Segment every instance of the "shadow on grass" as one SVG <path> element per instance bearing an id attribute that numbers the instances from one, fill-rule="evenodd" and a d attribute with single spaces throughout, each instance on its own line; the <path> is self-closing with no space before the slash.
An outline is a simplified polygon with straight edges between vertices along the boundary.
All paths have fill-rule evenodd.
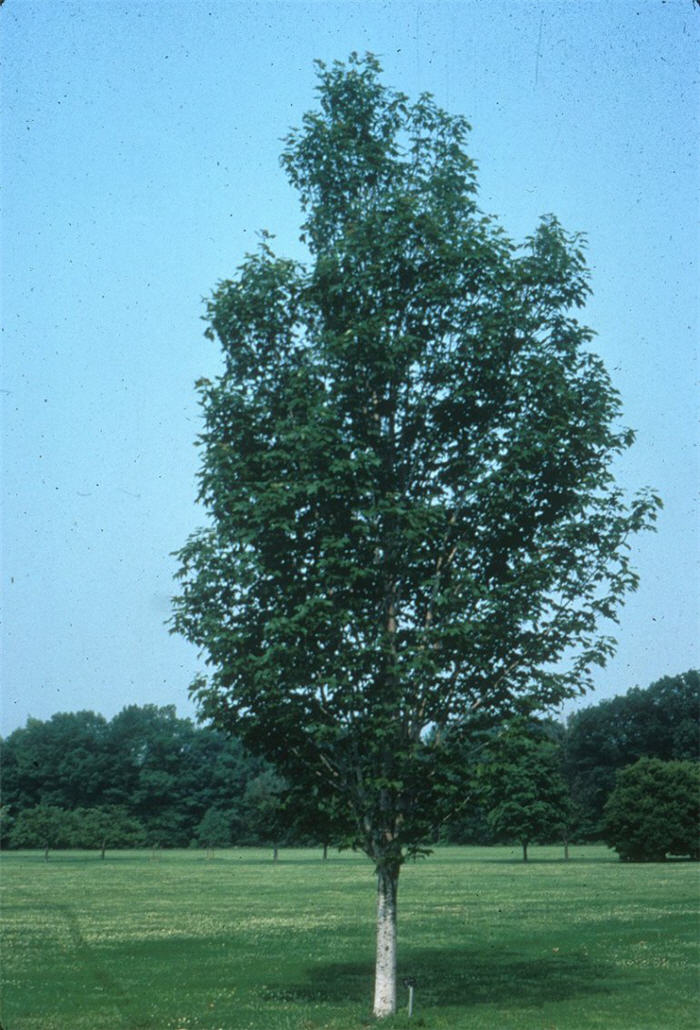
<path id="1" fill-rule="evenodd" d="M 465 948 L 449 950 L 438 949 L 409 952 L 401 962 L 398 975 L 399 985 L 405 976 L 416 979 L 416 997 L 422 1008 L 444 1006 L 518 1001 L 521 1006 L 539 1006 L 545 1001 L 558 1001 L 605 992 L 606 967 L 583 956 L 568 957 L 556 955 L 527 959 L 512 953 L 497 953 L 495 949 L 480 951 Z M 308 969 L 308 983 L 266 988 L 266 996 L 271 1000 L 294 1002 L 366 1002 L 372 984 L 373 970 L 370 965 L 358 963 L 323 963 Z"/>
<path id="2" fill-rule="evenodd" d="M 496 858 L 489 857 L 473 860 L 475 864 L 494 865 L 502 865 L 520 868 L 526 870 L 531 867 L 537 866 L 560 867 L 565 868 L 574 866 L 578 867 L 584 865 L 616 864 L 619 860 L 617 854 L 612 854 L 595 857 L 575 856 L 568 859 L 552 857 L 540 858 L 528 858 L 527 862 L 523 861 L 522 857 Z"/>

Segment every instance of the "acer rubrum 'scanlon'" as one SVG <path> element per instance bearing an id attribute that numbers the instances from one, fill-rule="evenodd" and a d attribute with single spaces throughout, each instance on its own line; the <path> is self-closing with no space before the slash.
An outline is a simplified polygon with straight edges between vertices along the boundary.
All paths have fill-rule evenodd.
<path id="1" fill-rule="evenodd" d="M 353 55 L 348 64 L 318 65 L 320 104 L 287 139 L 281 162 L 300 197 L 308 264 L 276 257 L 268 233 L 231 280 L 220 282 L 208 304 L 209 336 L 222 344 L 222 375 L 198 382 L 204 419 L 199 497 L 209 522 L 179 550 L 181 592 L 174 603 L 173 629 L 200 646 L 210 669 L 192 688 L 204 714 L 275 764 L 300 804 L 316 808 L 327 839 L 363 850 L 376 865 L 379 889 L 375 1014 L 384 1017 L 396 1007 L 396 896 L 401 864 L 424 849 L 442 815 L 460 795 L 460 768 L 454 741 L 473 715 L 492 720 L 545 708 L 585 689 L 593 665 L 604 663 L 615 643 L 598 626 L 611 618 L 636 579 L 629 565 L 629 535 L 652 523 L 658 501 L 646 492 L 628 501 L 612 480 L 611 461 L 633 441 L 633 433 L 617 426 L 620 402 L 600 359 L 588 349 L 593 334 L 571 314 L 586 300 L 588 284 L 580 237 L 567 235 L 554 217 L 546 217 L 520 247 L 477 207 L 475 165 L 464 149 L 468 126 L 423 95 L 415 103 L 382 84 L 377 60 Z"/>

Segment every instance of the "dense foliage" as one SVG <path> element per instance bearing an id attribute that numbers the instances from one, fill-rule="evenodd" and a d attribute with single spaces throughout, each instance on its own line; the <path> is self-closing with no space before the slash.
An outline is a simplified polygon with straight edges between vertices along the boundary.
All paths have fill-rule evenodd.
<path id="1" fill-rule="evenodd" d="M 622 860 L 641 861 L 663 861 L 668 854 L 700 858 L 700 763 L 688 761 L 666 761 L 656 758 L 643 758 L 617 773 L 616 785 L 604 807 L 604 835 L 606 842 L 616 850 Z"/>
<path id="2" fill-rule="evenodd" d="M 680 675 L 663 677 L 646 689 L 634 688 L 609 700 L 581 709 L 569 718 L 565 737 L 563 741 L 565 769 L 571 792 L 579 808 L 577 831 L 582 840 L 602 839 L 601 823 L 605 802 L 613 789 L 618 771 L 644 756 L 667 760 L 700 760 L 700 671 L 691 670 Z"/>
<path id="3" fill-rule="evenodd" d="M 69 846 L 101 847 L 104 839 L 109 847 L 132 845 L 136 839 L 153 846 L 188 846 L 194 842 L 210 843 L 213 821 L 218 820 L 217 843 L 260 844 L 287 839 L 288 829 L 270 820 L 271 768 L 244 750 L 240 743 L 211 728 L 197 727 L 189 719 L 177 718 L 174 707 L 129 706 L 109 721 L 90 711 L 57 714 L 45 722 L 34 719 L 7 737 L 2 748 L 3 798 L 3 844 L 19 847 L 45 847 L 41 826 L 54 827 L 48 835 L 50 847 Z M 110 827 L 106 836 L 100 828 L 105 822 Z"/>
<path id="4" fill-rule="evenodd" d="M 281 159 L 305 216 L 301 231 L 310 259 L 305 265 L 275 256 L 268 240 L 216 289 L 208 305 L 209 335 L 221 345 L 225 370 L 214 382 L 200 381 L 204 425 L 199 498 L 209 518 L 179 551 L 181 592 L 175 600 L 174 629 L 201 648 L 209 669 L 193 688 L 205 714 L 269 760 L 315 805 L 337 840 L 364 850 L 377 867 L 387 957 L 393 948 L 396 891 L 401 864 L 428 844 L 435 819 L 455 803 L 439 774 L 446 761 L 443 742 L 475 709 L 492 721 L 536 711 L 578 694 L 615 648 L 605 628 L 638 580 L 629 563 L 628 537 L 653 523 L 659 501 L 647 492 L 626 499 L 611 474 L 613 459 L 632 444 L 635 434 L 619 425 L 621 402 L 601 361 L 588 348 L 594 334 L 574 317 L 590 291 L 581 240 L 548 215 L 520 245 L 477 208 L 475 164 L 466 151 L 468 123 L 441 110 L 427 94 L 414 101 L 380 83 L 378 61 L 353 55 L 348 65 L 319 66 L 319 104 L 288 137 Z M 375 1001 L 375 1015 L 386 1015 L 395 1005 L 393 958 L 387 958 L 386 997 Z"/>
<path id="5" fill-rule="evenodd" d="M 433 793 L 429 766 L 441 763 L 440 736 L 426 736 L 427 727 L 458 723 L 474 708 L 493 715 L 536 708 L 582 691 L 594 663 L 603 661 L 613 645 L 597 628 L 636 583 L 624 541 L 654 518 L 655 500 L 643 494 L 627 505 L 609 473 L 610 461 L 632 443 L 633 433 L 616 428 L 620 402 L 599 359 L 587 349 L 593 334 L 572 317 L 589 292 L 581 242 L 548 217 L 520 247 L 476 207 L 475 165 L 464 150 L 468 126 L 423 96 L 415 104 L 379 83 L 377 62 L 370 58 L 319 70 L 321 104 L 289 138 L 282 159 L 306 215 L 302 233 L 312 256 L 308 268 L 275 256 L 268 241 L 217 289 L 208 305 L 209 333 L 221 343 L 225 370 L 219 379 L 200 383 L 204 419 L 200 499 L 211 518 L 180 550 L 182 593 L 176 600 L 174 627 L 203 649 L 211 672 L 194 686 L 203 711 L 307 787 L 336 819 L 336 835 L 395 865 L 425 840 L 442 797 Z"/>

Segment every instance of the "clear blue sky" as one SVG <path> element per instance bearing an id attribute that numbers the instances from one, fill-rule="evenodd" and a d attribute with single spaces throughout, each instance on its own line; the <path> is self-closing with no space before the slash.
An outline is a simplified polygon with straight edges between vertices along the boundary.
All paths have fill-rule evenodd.
<path id="1" fill-rule="evenodd" d="M 587 232 L 594 294 L 584 317 L 598 333 L 597 346 L 624 398 L 625 423 L 638 429 L 638 443 L 617 470 L 626 488 L 651 484 L 666 502 L 657 535 L 645 534 L 633 547 L 642 585 L 623 611 L 617 656 L 598 677 L 593 701 L 698 665 L 700 560 L 698 390 L 700 211 L 700 9 L 690 0 L 463 0 L 459 2 L 161 2 L 157 0 L 7 0 L 0 9 L 3 106 L 3 341 L 2 732 L 56 712 L 91 708 L 110 717 L 128 703 L 176 704 L 180 714 L 192 714 L 186 690 L 200 663 L 191 647 L 166 632 L 175 563 L 170 554 L 204 518 L 194 505 L 198 417 L 193 382 L 218 370 L 217 348 L 203 338 L 202 301 L 220 278 L 230 277 L 262 227 L 276 234 L 278 252 L 299 257 L 297 201 L 279 166 L 280 139 L 314 103 L 314 59 L 345 59 L 352 50 L 379 54 L 386 82 L 413 96 L 428 89 L 449 112 L 464 114 L 473 126 L 470 150 L 480 167 L 481 203 L 517 239 L 531 231 L 541 213 L 557 213 L 567 229 Z"/>

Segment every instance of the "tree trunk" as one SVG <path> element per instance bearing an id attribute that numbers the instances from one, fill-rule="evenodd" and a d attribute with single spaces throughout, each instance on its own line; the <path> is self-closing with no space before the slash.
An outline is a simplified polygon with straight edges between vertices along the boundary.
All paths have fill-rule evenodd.
<path id="1" fill-rule="evenodd" d="M 523 852 L 523 861 L 526 862 L 528 861 L 528 842 L 524 841 L 522 842 Z"/>
<path id="2" fill-rule="evenodd" d="M 323 860 L 325 861 L 327 860 L 328 852 L 328 844 L 324 842 L 323 849 Z"/>
<path id="3" fill-rule="evenodd" d="M 384 1017 L 394 1014 L 396 1010 L 396 956 L 397 934 L 397 895 L 399 872 L 398 868 L 379 867 L 378 877 L 377 937 L 374 1006 L 373 1010 L 375 1017 Z"/>

